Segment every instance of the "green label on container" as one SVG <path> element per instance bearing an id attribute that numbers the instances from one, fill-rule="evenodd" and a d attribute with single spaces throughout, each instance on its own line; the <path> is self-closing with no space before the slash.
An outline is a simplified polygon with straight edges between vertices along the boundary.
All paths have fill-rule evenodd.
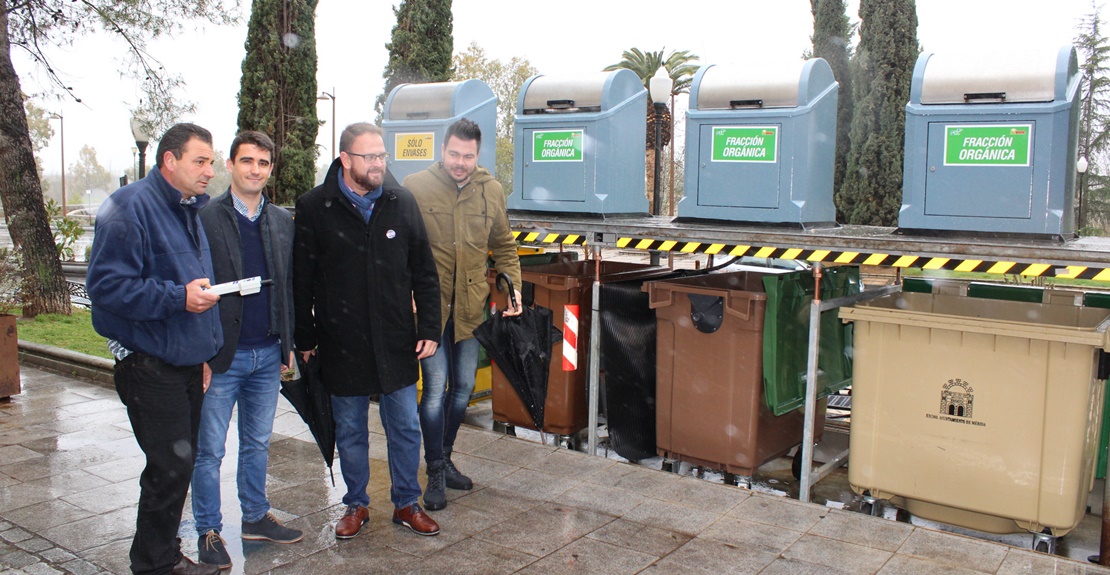
<path id="1" fill-rule="evenodd" d="M 995 124 L 986 125 L 945 125 L 945 144 L 944 165 L 991 166 L 1029 166 L 1032 141 L 1032 124 L 1005 125 Z"/>
<path id="2" fill-rule="evenodd" d="M 583 143 L 583 129 L 575 130 L 551 131 L 533 131 L 533 161 L 538 162 L 569 161 L 580 162 L 584 160 Z"/>
<path id="3" fill-rule="evenodd" d="M 713 135 L 712 146 L 712 161 L 737 162 L 756 162 L 773 163 L 777 161 L 778 126 L 745 126 L 743 127 L 714 127 L 712 131 Z"/>

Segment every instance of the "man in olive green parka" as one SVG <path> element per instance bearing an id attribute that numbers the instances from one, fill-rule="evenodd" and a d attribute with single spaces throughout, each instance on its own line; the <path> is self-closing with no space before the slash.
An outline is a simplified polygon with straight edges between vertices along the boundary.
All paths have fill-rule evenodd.
<path id="1" fill-rule="evenodd" d="M 425 507 L 431 511 L 446 507 L 445 487 L 468 490 L 473 487 L 472 481 L 458 470 L 451 461 L 453 445 L 475 384 L 479 345 L 472 332 L 483 320 L 489 287 L 486 281 L 487 257 L 491 254 L 498 270 L 509 275 L 518 291 L 518 306 L 505 311 L 506 315 L 520 314 L 520 265 L 507 214 L 503 187 L 483 168 L 477 167 L 482 133 L 475 123 L 464 118 L 448 127 L 442 150 L 442 159 L 425 170 L 405 178 L 403 186 L 410 190 L 416 199 L 426 227 L 439 276 L 442 326 L 440 345 L 434 355 L 421 361 L 423 388 L 419 411 L 428 477 L 424 498 Z"/>

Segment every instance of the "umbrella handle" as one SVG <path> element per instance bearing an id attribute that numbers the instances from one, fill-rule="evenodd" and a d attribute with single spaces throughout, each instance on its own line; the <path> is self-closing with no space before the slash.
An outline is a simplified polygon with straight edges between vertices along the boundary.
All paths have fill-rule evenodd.
<path id="1" fill-rule="evenodd" d="M 512 307 L 514 308 L 518 306 L 515 294 L 515 290 L 511 279 L 505 272 L 499 272 L 496 277 L 496 283 L 498 290 L 502 290 L 501 283 L 503 279 L 507 286 L 508 297 Z"/>

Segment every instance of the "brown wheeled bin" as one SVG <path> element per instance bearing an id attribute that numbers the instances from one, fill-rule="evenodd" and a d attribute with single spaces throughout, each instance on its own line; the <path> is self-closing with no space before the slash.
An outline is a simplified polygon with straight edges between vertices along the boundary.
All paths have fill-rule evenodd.
<path id="1" fill-rule="evenodd" d="M 747 271 L 651 282 L 644 285 L 657 319 L 657 451 L 663 457 L 750 477 L 757 467 L 802 443 L 804 412 L 800 408 L 776 417 L 765 400 L 763 377 L 764 317 L 767 299 L 762 280 L 766 273 Z M 820 400 L 817 406 L 816 433 L 819 438 L 824 426 L 826 400 Z"/>
<path id="2" fill-rule="evenodd" d="M 562 333 L 564 325 L 564 305 L 579 305 L 579 326 L 577 342 L 577 370 L 563 371 L 563 341 L 556 343 L 552 350 L 544 417 L 543 432 L 561 435 L 572 435 L 585 428 L 588 422 L 587 378 L 589 361 L 588 353 L 591 327 L 590 315 L 595 261 L 564 261 L 555 263 L 521 267 L 522 280 L 526 285 L 520 289 L 526 302 L 552 309 L 554 326 Z M 498 423 L 534 429 L 535 425 L 525 407 L 501 371 L 494 362 L 492 375 L 493 420 Z M 669 268 L 627 262 L 601 261 L 601 283 L 643 279 L 670 274 Z M 491 287 L 492 298 L 500 309 L 505 306 L 505 294 Z M 495 280 L 496 271 L 491 269 L 487 280 L 492 284 Z"/>

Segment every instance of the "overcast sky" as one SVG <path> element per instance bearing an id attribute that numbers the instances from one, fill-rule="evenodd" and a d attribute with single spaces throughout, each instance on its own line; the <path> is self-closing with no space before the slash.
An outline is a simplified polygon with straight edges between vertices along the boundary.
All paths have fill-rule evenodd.
<path id="1" fill-rule="evenodd" d="M 543 74 L 560 75 L 594 72 L 619 60 L 623 49 L 688 49 L 700 56 L 701 63 L 727 65 L 754 59 L 797 59 L 810 45 L 812 22 L 809 0 L 686 0 L 677 3 L 652 0 L 564 0 L 555 4 L 523 0 L 453 0 L 455 52 L 476 41 L 490 57 L 506 60 L 515 56 L 526 58 Z M 917 0 L 918 39 L 927 52 L 1003 56 L 1012 48 L 1053 50 L 1072 41 L 1081 18 L 1093 10 L 1091 0 Z M 80 148 L 87 143 L 96 148 L 100 162 L 118 176 L 133 163 L 133 141 L 129 128 L 130 110 L 140 96 L 137 88 L 117 72 L 125 49 L 121 43 L 103 36 L 78 38 L 72 48 L 53 51 L 55 65 L 82 100 L 40 101 L 40 105 L 65 116 L 66 164 L 75 163 Z M 320 0 L 317 10 L 318 83 L 320 90 L 335 93 L 337 127 L 374 118 L 373 103 L 383 87 L 382 75 L 388 55 L 384 46 L 395 22 L 391 2 L 379 0 Z M 235 132 L 240 74 L 246 30 L 246 17 L 240 27 L 209 27 L 151 45 L 166 68 L 185 77 L 187 98 L 197 103 L 197 114 L 189 119 L 213 131 L 217 150 L 226 151 Z M 331 159 L 331 101 L 318 101 L 319 118 L 328 122 L 320 128 L 321 160 Z M 19 51 L 12 52 L 26 92 L 42 91 L 31 64 Z M 41 154 L 47 174 L 59 172 L 60 141 L 55 120 L 55 138 Z M 849 17 L 857 22 L 858 0 L 849 0 Z M 155 164 L 150 152 L 147 166 Z"/>

